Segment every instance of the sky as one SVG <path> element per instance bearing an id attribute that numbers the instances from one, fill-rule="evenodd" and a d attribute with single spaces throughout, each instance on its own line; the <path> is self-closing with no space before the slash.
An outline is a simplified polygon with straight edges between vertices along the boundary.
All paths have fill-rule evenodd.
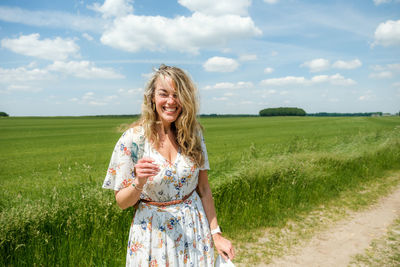
<path id="1" fill-rule="evenodd" d="M 68 116 L 122 114 L 140 114 L 143 97 L 143 89 L 152 72 L 161 64 L 176 66 L 186 70 L 199 89 L 200 114 L 257 114 L 261 109 L 275 107 L 299 107 L 308 113 L 325 112 L 381 112 L 396 113 L 400 111 L 400 0 L 334 0 L 330 1 L 296 0 L 138 0 L 72 1 L 50 0 L 1 0 L 0 5 L 0 110 L 14 116 Z"/>

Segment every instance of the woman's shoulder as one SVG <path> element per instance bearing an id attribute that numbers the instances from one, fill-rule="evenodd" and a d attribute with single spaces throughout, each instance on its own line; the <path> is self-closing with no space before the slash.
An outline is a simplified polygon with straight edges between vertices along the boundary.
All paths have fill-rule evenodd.
<path id="1" fill-rule="evenodd" d="M 143 141 L 144 139 L 144 130 L 142 126 L 140 125 L 136 125 L 134 126 L 129 128 L 123 133 L 121 138 L 127 139 L 132 142 L 138 143 Z"/>

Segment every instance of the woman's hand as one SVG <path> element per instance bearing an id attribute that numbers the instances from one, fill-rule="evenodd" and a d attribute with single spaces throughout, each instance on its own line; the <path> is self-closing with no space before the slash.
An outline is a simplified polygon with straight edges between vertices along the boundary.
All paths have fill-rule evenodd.
<path id="1" fill-rule="evenodd" d="M 159 165 L 153 164 L 154 160 L 153 159 L 148 157 L 143 157 L 145 158 L 140 159 L 134 167 L 135 173 L 135 175 L 137 179 L 137 186 L 141 187 L 146 184 L 148 178 L 152 177 L 156 175 L 157 175 L 160 170 L 158 166 Z"/>
<path id="2" fill-rule="evenodd" d="M 232 260 L 235 256 L 234 248 L 229 240 L 224 238 L 220 233 L 217 233 L 213 235 L 214 244 L 216 249 L 217 249 L 218 254 L 219 254 L 223 257 L 225 261 L 228 261 L 228 259 Z"/>

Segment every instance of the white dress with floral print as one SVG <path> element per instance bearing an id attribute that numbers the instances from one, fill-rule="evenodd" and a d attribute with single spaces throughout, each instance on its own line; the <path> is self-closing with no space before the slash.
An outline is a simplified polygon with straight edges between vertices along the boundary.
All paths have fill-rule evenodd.
<path id="1" fill-rule="evenodd" d="M 126 266 L 214 266 L 214 254 L 209 225 L 199 195 L 195 192 L 181 204 L 160 207 L 141 202 L 138 206 L 131 225 L 127 251 Z M 199 170 L 208 170 L 209 166 L 205 144 L 202 137 L 202 146 L 206 164 L 201 169 L 185 156 L 178 152 L 175 162 L 169 162 L 158 152 L 152 146 L 144 137 L 142 127 L 135 127 L 127 130 L 121 137 L 115 147 L 104 183 L 103 188 L 112 189 L 117 191 L 125 187 L 130 186 L 134 179 L 133 168 L 138 159 L 138 154 L 143 153 L 142 157 L 149 157 L 155 160 L 155 164 L 159 164 L 160 172 L 152 179 L 147 181 L 141 195 L 141 199 L 162 202 L 181 199 L 192 192 L 197 187 Z"/>

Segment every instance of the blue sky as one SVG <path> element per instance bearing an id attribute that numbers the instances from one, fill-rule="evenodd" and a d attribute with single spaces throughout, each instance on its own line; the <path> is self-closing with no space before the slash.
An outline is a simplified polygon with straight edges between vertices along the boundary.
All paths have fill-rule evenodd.
<path id="1" fill-rule="evenodd" d="M 1 0 L 0 6 L 0 110 L 15 116 L 99 115 L 104 114 L 140 114 L 143 89 L 152 70 L 162 63 L 181 67 L 189 73 L 199 88 L 201 113 L 231 113 L 256 114 L 261 109 L 269 107 L 299 107 L 309 112 L 369 112 L 378 111 L 394 113 L 400 111 L 400 0 L 310 1 L 284 0 L 171 0 L 157 1 L 153 0 L 59 1 Z"/>

